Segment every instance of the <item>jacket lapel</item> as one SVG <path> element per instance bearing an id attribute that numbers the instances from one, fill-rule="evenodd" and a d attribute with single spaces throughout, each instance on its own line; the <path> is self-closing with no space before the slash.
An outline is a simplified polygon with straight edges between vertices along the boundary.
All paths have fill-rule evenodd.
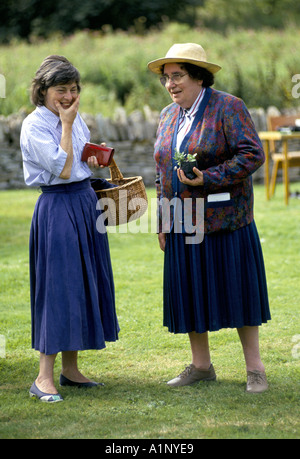
<path id="1" fill-rule="evenodd" d="M 194 132 L 195 128 L 202 118 L 203 116 L 204 111 L 209 101 L 211 94 L 212 91 L 210 87 L 207 87 L 204 96 L 199 108 L 198 112 L 197 112 L 189 133 L 185 136 L 181 145 L 181 150 L 184 151 L 188 142 L 189 139 L 193 132 Z M 176 133 L 177 135 L 177 130 Z M 175 141 L 176 143 L 176 138 Z"/>
<path id="2" fill-rule="evenodd" d="M 189 139 L 193 132 L 194 132 L 195 128 L 202 118 L 206 107 L 209 101 L 212 91 L 210 87 L 207 87 L 204 96 L 189 132 L 185 137 L 181 145 L 181 151 L 184 151 Z M 171 151 L 172 159 L 172 186 L 174 193 L 179 192 L 180 183 L 177 176 L 177 165 L 174 158 L 176 147 L 178 127 L 179 125 L 179 113 L 178 113 L 174 131 L 172 141 L 172 153 Z"/>

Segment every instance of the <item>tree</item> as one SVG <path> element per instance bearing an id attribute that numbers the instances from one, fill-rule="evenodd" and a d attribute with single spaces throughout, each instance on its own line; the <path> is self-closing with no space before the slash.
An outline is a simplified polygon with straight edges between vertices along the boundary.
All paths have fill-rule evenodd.
<path id="1" fill-rule="evenodd" d="M 299 22 L 300 10 L 300 3 L 293 0 L 230 0 L 230 4 L 227 0 L 205 0 L 202 5 L 197 10 L 197 15 L 198 23 L 204 26 L 213 28 L 216 30 L 226 30 L 227 28 L 242 27 L 256 29 L 263 27 L 282 28 L 286 27 L 291 22 L 296 24 Z"/>
<path id="2" fill-rule="evenodd" d="M 0 39 L 7 41 L 14 36 L 26 38 L 33 34 L 46 36 L 56 31 L 69 34 L 77 30 L 86 28 L 96 30 L 100 30 L 102 26 L 108 24 L 114 29 L 121 29 L 128 30 L 142 17 L 143 26 L 146 29 L 161 22 L 164 17 L 174 20 L 182 18 L 189 7 L 202 4 L 202 1 L 192 0 L 157 0 L 75 0 L 54 0 L 47 2 L 40 0 L 1 0 L 0 13 Z"/>

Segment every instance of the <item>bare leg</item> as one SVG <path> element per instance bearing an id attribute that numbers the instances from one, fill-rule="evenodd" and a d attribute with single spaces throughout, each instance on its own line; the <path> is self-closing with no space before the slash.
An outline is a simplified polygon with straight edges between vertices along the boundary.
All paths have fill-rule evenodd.
<path id="1" fill-rule="evenodd" d="M 210 355 L 208 337 L 208 332 L 200 334 L 192 331 L 189 335 L 191 347 L 192 355 L 192 362 L 195 367 L 203 370 L 207 370 L 211 364 L 210 359 Z"/>
<path id="2" fill-rule="evenodd" d="M 55 360 L 57 354 L 49 355 L 43 354 L 45 353 L 40 353 L 40 367 L 39 374 L 36 380 L 36 384 L 38 388 L 43 392 L 50 394 L 57 394 L 58 392 L 54 384 L 53 376 L 53 372 Z"/>
<path id="3" fill-rule="evenodd" d="M 263 372 L 265 369 L 260 357 L 259 346 L 259 328 L 256 326 L 250 327 L 245 325 L 244 327 L 237 329 L 243 348 L 247 371 L 251 371 L 256 370 Z"/>
<path id="4" fill-rule="evenodd" d="M 62 353 L 62 374 L 67 378 L 74 382 L 84 383 L 85 382 L 90 382 L 90 380 L 83 376 L 79 370 L 78 369 L 77 363 L 78 353 L 77 351 L 65 351 L 63 352 Z"/>
<path id="5" fill-rule="evenodd" d="M 213 366 L 210 361 L 210 356 L 208 338 L 208 332 L 200 334 L 192 331 L 189 335 L 191 347 L 192 355 L 192 364 L 186 367 L 186 369 L 178 376 L 167 382 L 168 385 L 172 387 L 176 387 L 194 384 L 200 380 L 211 381 L 216 379 L 216 375 Z"/>

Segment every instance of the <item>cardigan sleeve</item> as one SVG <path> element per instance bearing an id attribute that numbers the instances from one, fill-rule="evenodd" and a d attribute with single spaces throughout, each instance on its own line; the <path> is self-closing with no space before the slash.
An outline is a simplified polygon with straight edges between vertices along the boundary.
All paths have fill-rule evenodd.
<path id="1" fill-rule="evenodd" d="M 224 107 L 223 114 L 223 129 L 226 141 L 230 154 L 230 158 L 219 165 L 203 170 L 204 187 L 207 192 L 220 191 L 222 188 L 237 184 L 255 172 L 264 162 L 264 151 L 261 143 L 250 115 L 243 101 L 232 96 Z"/>

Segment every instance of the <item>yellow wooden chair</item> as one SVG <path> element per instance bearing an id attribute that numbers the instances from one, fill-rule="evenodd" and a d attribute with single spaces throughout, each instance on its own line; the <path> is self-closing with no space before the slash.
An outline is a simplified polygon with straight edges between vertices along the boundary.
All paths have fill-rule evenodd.
<path id="1" fill-rule="evenodd" d="M 283 168 L 283 163 L 284 157 L 283 152 L 278 151 L 275 141 L 270 140 L 270 151 L 271 157 L 273 161 L 272 173 L 270 185 L 270 197 L 274 195 L 275 189 L 278 170 Z M 268 126 L 268 130 L 273 131 L 277 130 L 281 127 L 286 127 L 295 126 L 296 119 L 300 119 L 300 114 L 296 115 L 278 116 L 268 117 L 267 122 Z M 288 167 L 300 167 L 300 150 L 298 151 L 288 151 Z M 289 189 L 289 183 L 286 183 L 287 189 Z"/>

